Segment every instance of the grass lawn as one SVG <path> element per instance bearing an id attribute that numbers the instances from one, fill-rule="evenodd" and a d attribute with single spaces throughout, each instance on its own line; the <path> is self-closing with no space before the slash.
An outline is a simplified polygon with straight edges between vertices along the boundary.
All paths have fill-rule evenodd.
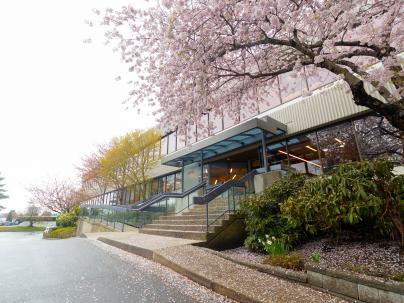
<path id="1" fill-rule="evenodd" d="M 55 227 L 57 228 L 52 228 L 48 233 L 44 233 L 43 236 L 43 238 L 52 239 L 63 239 L 72 237 L 76 236 L 76 227 Z"/>
<path id="2" fill-rule="evenodd" d="M 39 226 L 35 226 L 31 227 L 27 226 L 0 226 L 0 232 L 27 232 L 42 231 L 46 228 L 45 227 Z"/>

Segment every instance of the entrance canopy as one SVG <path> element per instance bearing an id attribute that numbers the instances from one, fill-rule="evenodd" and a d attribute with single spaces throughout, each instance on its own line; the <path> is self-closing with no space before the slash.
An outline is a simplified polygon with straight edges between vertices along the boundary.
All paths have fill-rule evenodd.
<path id="1" fill-rule="evenodd" d="M 169 155 L 163 158 L 162 163 L 168 165 L 179 166 L 183 163 L 184 165 L 206 159 L 235 150 L 254 143 L 260 142 L 263 140 L 286 133 L 287 129 L 287 126 L 272 118 L 268 117 L 264 117 L 262 118 L 256 118 L 252 119 L 204 139 Z"/>

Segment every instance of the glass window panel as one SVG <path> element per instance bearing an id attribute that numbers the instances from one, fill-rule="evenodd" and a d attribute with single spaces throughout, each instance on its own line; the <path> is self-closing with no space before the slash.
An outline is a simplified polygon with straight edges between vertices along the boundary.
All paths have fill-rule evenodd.
<path id="1" fill-rule="evenodd" d="M 187 145 L 188 145 L 192 144 L 196 142 L 196 125 L 194 124 L 189 124 L 187 131 Z"/>
<path id="2" fill-rule="evenodd" d="M 168 137 L 168 153 L 172 153 L 175 152 L 176 148 L 176 141 L 177 139 L 176 132 L 171 133 Z"/>
<path id="3" fill-rule="evenodd" d="M 166 177 L 161 177 L 157 180 L 159 181 L 158 186 L 158 192 L 160 193 L 164 192 L 164 190 L 166 182 Z"/>
<path id="4" fill-rule="evenodd" d="M 184 166 L 184 186 L 183 191 L 185 191 L 201 183 L 201 169 L 200 164 L 201 163 L 198 162 L 187 165 Z"/>
<path id="5" fill-rule="evenodd" d="M 243 100 L 241 104 L 240 117 L 240 121 L 243 121 L 251 118 L 259 114 L 258 104 L 256 100 L 256 98 L 248 98 L 250 99 Z M 246 98 L 248 97 L 247 95 Z"/>
<path id="6" fill-rule="evenodd" d="M 337 76 L 331 72 L 325 69 L 323 69 L 313 66 L 307 66 L 306 65 L 305 70 L 310 91 L 312 91 L 319 88 L 323 86 L 331 83 L 337 80 Z"/>
<path id="7" fill-rule="evenodd" d="M 278 81 L 279 80 L 275 79 L 271 82 L 269 82 L 267 87 L 260 92 L 260 95 L 265 96 L 262 98 L 258 101 L 259 112 L 262 113 L 268 110 L 281 104 L 279 93 Z"/>
<path id="8" fill-rule="evenodd" d="M 298 97 L 302 95 L 305 90 L 306 92 L 306 86 L 305 79 L 302 75 L 298 75 L 296 72 L 292 71 L 281 75 L 279 75 L 280 88 L 281 92 L 282 100 L 283 103 L 289 101 Z"/>
<path id="9" fill-rule="evenodd" d="M 353 129 L 351 123 L 347 122 L 342 124 L 325 129 L 317 132 L 323 167 L 327 170 L 340 164 L 359 160 L 359 156 L 355 140 Z"/>
<path id="10" fill-rule="evenodd" d="M 280 170 L 288 166 L 288 159 L 287 154 L 286 141 L 281 141 L 283 142 L 278 142 L 273 144 L 267 145 L 267 149 L 266 154 L 267 152 L 268 170 L 272 171 L 279 170 Z"/>
<path id="11" fill-rule="evenodd" d="M 288 140 L 288 147 L 290 167 L 302 173 L 310 174 L 314 174 L 316 175 L 321 174 L 321 163 L 319 158 L 319 154 L 316 137 L 316 133 L 310 133 Z"/>
<path id="12" fill-rule="evenodd" d="M 167 155 L 167 135 L 165 138 L 164 136 L 161 140 L 161 155 L 163 156 Z"/>
<path id="13" fill-rule="evenodd" d="M 225 129 L 229 128 L 237 124 L 239 119 L 237 113 L 236 116 L 232 115 L 227 112 L 225 112 L 223 116 L 224 128 Z"/>
<path id="14" fill-rule="evenodd" d="M 380 158 L 388 159 L 392 161 L 403 162 L 403 142 L 398 137 L 400 132 L 390 124 L 387 120 L 382 117 L 369 116 L 359 120 L 354 121 L 355 128 L 358 140 L 359 147 L 361 154 L 363 160 L 368 160 Z"/>
<path id="15" fill-rule="evenodd" d="M 175 192 L 182 192 L 182 172 L 179 172 L 175 174 Z"/>
<path id="16" fill-rule="evenodd" d="M 177 150 L 178 150 L 185 147 L 186 145 L 186 135 L 184 134 L 179 134 L 177 130 Z"/>
<path id="17" fill-rule="evenodd" d="M 209 120 L 211 132 L 211 134 L 214 134 L 219 132 L 223 130 L 223 118 L 221 113 L 217 114 L 215 114 L 211 112 L 209 115 Z"/>
<path id="18" fill-rule="evenodd" d="M 175 184 L 175 174 L 170 174 L 172 175 L 168 175 L 166 179 L 166 183 L 165 185 L 164 192 L 174 192 Z"/>
<path id="19" fill-rule="evenodd" d="M 158 179 L 156 178 L 152 180 L 151 187 L 151 195 L 156 195 L 158 192 Z"/>
<path id="20" fill-rule="evenodd" d="M 208 114 L 204 114 L 198 119 L 197 128 L 197 141 L 203 140 L 203 139 L 208 137 L 209 135 L 209 131 L 208 124 L 209 116 Z"/>

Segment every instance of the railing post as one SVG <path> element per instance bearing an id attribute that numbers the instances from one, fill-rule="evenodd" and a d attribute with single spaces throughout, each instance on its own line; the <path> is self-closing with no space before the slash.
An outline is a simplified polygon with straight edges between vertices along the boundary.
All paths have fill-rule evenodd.
<path id="1" fill-rule="evenodd" d="M 233 212 L 235 212 L 235 187 L 232 188 L 233 203 Z"/>
<path id="2" fill-rule="evenodd" d="M 209 222 L 209 217 L 208 204 L 209 204 L 207 201 L 206 206 L 206 232 L 208 232 Z"/>
<path id="3" fill-rule="evenodd" d="M 168 213 L 168 198 L 166 198 L 165 203 L 165 210 L 166 208 L 165 212 L 167 216 Z"/>

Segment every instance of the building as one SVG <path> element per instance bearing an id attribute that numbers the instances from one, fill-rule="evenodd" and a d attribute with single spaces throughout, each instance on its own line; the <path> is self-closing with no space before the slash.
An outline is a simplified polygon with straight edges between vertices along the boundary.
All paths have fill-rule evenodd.
<path id="1" fill-rule="evenodd" d="M 318 77 L 304 75 L 301 79 L 295 80 L 288 74 L 279 76 L 265 103 L 256 104 L 250 108 L 241 108 L 236 118 L 232 119 L 224 112 L 222 116 L 214 117 L 208 112 L 187 128 L 187 134 L 181 135 L 174 130 L 166 132 L 162 137 L 157 147 L 162 158 L 161 164 L 150 172 L 151 181 L 147 185 L 147 198 L 134 209 L 162 214 L 170 213 L 174 216 L 192 210 L 194 203 L 199 203 L 199 213 L 206 222 L 205 234 L 209 230 L 210 214 L 207 207 L 212 202 L 230 198 L 229 191 L 232 187 L 232 201 L 235 201 L 234 188 L 244 187 L 243 194 L 252 189 L 243 183 L 251 180 L 251 172 L 259 172 L 284 171 L 290 169 L 303 173 L 316 175 L 321 174 L 342 163 L 383 157 L 403 164 L 403 143 L 393 134 L 397 131 L 382 118 L 375 116 L 366 108 L 355 105 L 349 93 L 341 82 L 326 71 Z M 121 189 L 119 194 L 122 198 L 119 204 L 132 204 L 139 201 L 135 189 Z M 86 204 L 105 206 L 113 203 L 118 191 L 94 198 Z M 226 201 L 217 215 L 234 211 Z M 210 125 L 209 131 L 197 129 L 202 125 Z M 143 223 L 149 223 L 159 216 L 156 215 Z M 150 228 L 164 229 L 155 224 Z M 109 208 L 112 212 L 118 208 Z M 294 85 L 287 85 L 293 81 Z"/>

